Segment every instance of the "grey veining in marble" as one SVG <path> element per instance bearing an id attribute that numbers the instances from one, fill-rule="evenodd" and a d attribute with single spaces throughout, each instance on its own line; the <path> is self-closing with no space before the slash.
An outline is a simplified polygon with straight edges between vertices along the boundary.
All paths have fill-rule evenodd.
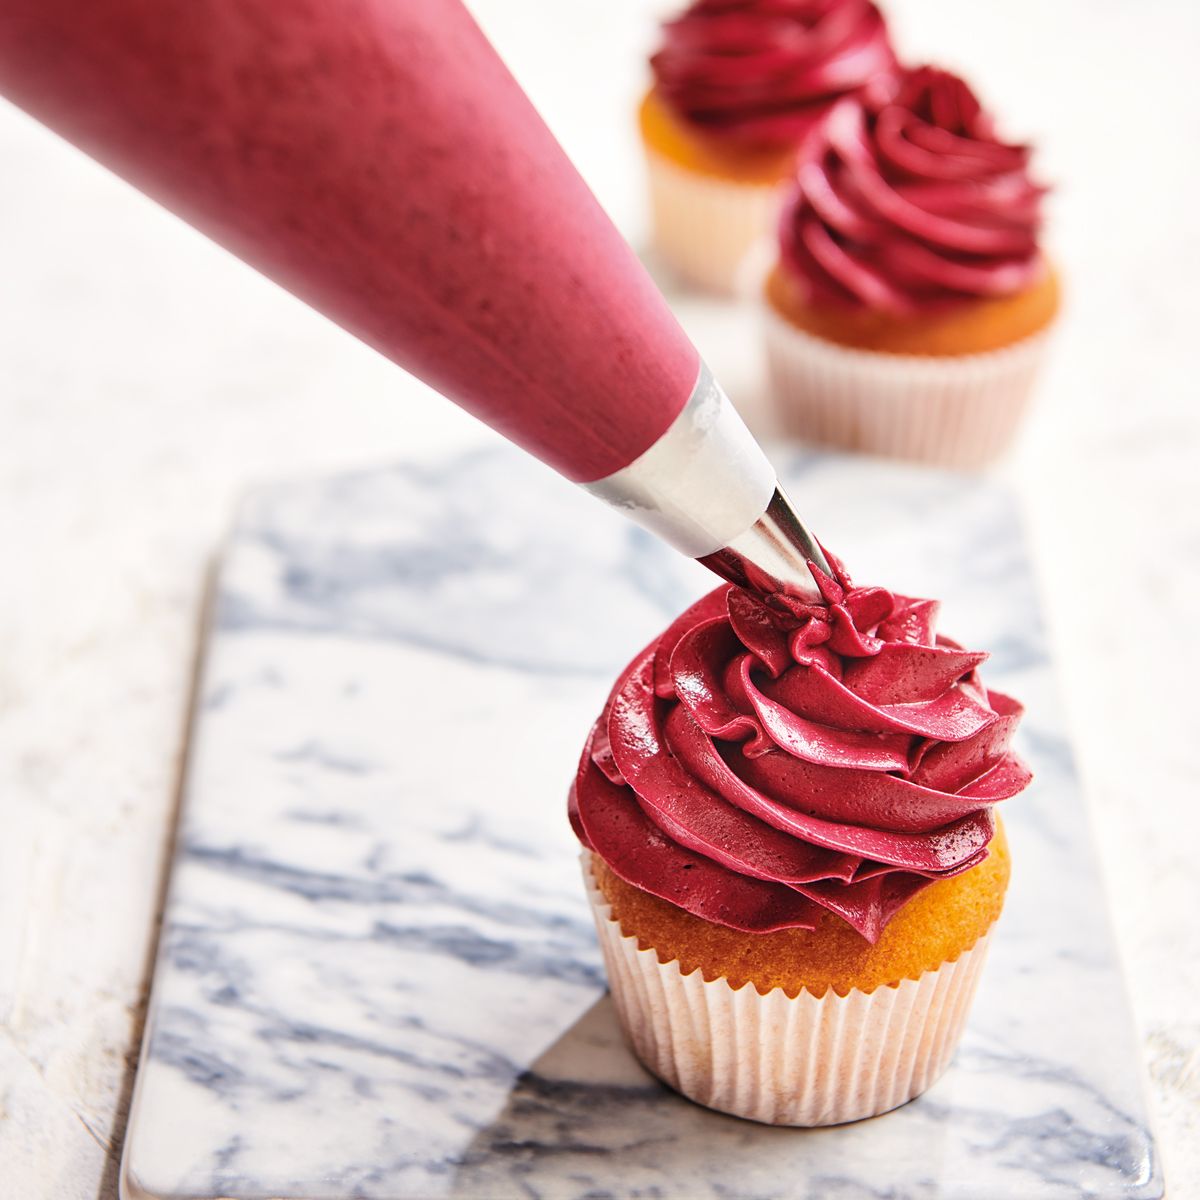
<path id="1" fill-rule="evenodd" d="M 993 654 L 988 677 L 1029 705 L 1020 743 L 1038 775 L 1033 789 L 1007 806 L 1015 875 L 967 1034 L 953 1068 L 924 1098 L 880 1119 L 821 1132 L 772 1129 L 709 1113 L 669 1093 L 639 1068 L 621 1042 L 603 978 L 565 813 L 565 791 L 584 736 L 618 668 L 711 578 L 515 453 L 497 453 L 265 490 L 246 503 L 222 567 L 193 734 L 182 823 L 124 1169 L 127 1196 L 399 1200 L 403 1197 L 651 1198 L 1156 1197 L 1162 1190 L 1086 815 L 1058 713 L 1035 592 L 1012 500 L 995 486 L 863 461 L 796 456 L 783 473 L 795 499 L 859 579 L 944 599 L 943 629 Z"/>

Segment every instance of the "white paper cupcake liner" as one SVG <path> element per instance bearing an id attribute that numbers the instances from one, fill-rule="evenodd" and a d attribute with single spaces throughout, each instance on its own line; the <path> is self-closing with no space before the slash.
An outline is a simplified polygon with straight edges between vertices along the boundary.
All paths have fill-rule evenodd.
<path id="1" fill-rule="evenodd" d="M 735 183 L 681 167 L 648 148 L 646 154 L 654 243 L 663 260 L 685 280 L 706 289 L 728 295 L 751 292 L 769 262 L 758 263 L 770 251 L 782 196 L 780 185 Z"/>
<path id="2" fill-rule="evenodd" d="M 797 329 L 768 303 L 766 307 L 766 341 L 769 375 L 782 427 L 804 441 L 860 452 L 968 469 L 981 467 L 998 458 L 1013 442 L 1050 339 L 1047 330 L 1005 348 L 985 353 L 947 357 L 892 354 L 843 347 Z"/>
<path id="3" fill-rule="evenodd" d="M 912 980 L 840 996 L 830 989 L 819 999 L 804 991 L 792 999 L 780 988 L 762 996 L 750 983 L 735 990 L 724 978 L 706 982 L 698 969 L 684 976 L 677 962 L 660 963 L 654 949 L 639 949 L 636 937 L 625 936 L 591 874 L 590 855 L 584 854 L 583 869 L 613 997 L 624 1033 L 642 1064 L 665 1083 L 705 1107 L 768 1124 L 811 1127 L 843 1123 L 885 1113 L 927 1090 L 946 1069 L 957 1046 L 986 954 L 990 931 L 957 959 Z"/>

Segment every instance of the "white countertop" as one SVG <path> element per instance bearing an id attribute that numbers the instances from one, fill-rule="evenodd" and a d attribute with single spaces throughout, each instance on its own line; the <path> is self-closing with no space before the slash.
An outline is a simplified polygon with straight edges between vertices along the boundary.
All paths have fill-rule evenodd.
<path id="1" fill-rule="evenodd" d="M 206 567 L 245 484 L 464 446 L 492 435 L 7 106 L 0 110 L 0 550 L 0 1081 L 0 1170 L 13 1196 L 67 1200 L 110 1195 L 162 887 Z M 1094 812 L 1172 1196 L 1200 1185 L 1200 959 L 1195 804 L 1189 676 L 1200 671 L 1200 652 L 1187 632 L 1200 603 L 1200 412 L 1196 399 L 1195 279 L 1200 275 L 1195 114 L 1200 92 L 1191 57 L 1200 37 L 1200 9 L 1173 3 L 960 6 L 949 0 L 894 0 L 890 10 L 902 49 L 964 68 L 1014 131 L 1039 138 L 1043 171 L 1057 183 L 1053 240 L 1071 292 L 1057 357 L 1008 475 L 1024 498 L 1038 553 L 1066 703 Z M 653 25 L 638 0 L 542 5 L 489 0 L 474 7 L 598 193 L 636 245 L 644 228 L 636 145 L 629 118 Z M 684 319 L 736 398 L 757 408 L 752 316 L 690 304 Z M 581 60 L 596 68 L 584 95 L 577 85 Z"/>

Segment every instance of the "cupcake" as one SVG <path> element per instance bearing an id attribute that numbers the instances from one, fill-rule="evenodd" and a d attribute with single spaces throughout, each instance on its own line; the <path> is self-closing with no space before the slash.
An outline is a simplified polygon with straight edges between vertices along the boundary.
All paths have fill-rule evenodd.
<path id="1" fill-rule="evenodd" d="M 895 61 L 881 14 L 868 0 L 698 0 L 680 16 L 664 25 L 661 48 L 650 59 L 655 81 L 640 108 L 640 126 L 647 157 L 655 245 L 665 261 L 688 281 L 723 293 L 736 290 L 749 250 L 772 235 L 784 184 L 792 178 L 797 148 L 832 104 L 876 76 L 895 73 Z"/>
<path id="2" fill-rule="evenodd" d="M 768 363 L 784 427 L 805 440 L 847 449 L 963 467 L 981 467 L 1012 443 L 1060 304 L 1058 278 L 1039 245 L 1043 189 L 1029 175 L 1030 147 L 1004 142 L 966 82 L 944 71 L 926 66 L 904 74 L 898 88 L 874 86 L 838 104 L 814 135 L 781 219 L 778 260 L 765 285 Z"/>
<path id="3" fill-rule="evenodd" d="M 1010 857 L 992 806 L 1024 789 L 1031 776 L 1008 746 L 1022 709 L 1015 701 L 983 686 L 977 669 L 986 656 L 935 633 L 937 603 L 853 585 L 836 561 L 832 578 L 813 567 L 825 604 L 720 587 L 691 607 L 629 665 L 618 681 L 585 747 L 570 797 L 570 818 L 584 849 L 584 870 L 618 1016 L 635 1054 L 661 1080 L 702 1105 L 765 1123 L 808 1126 L 841 1123 L 882 1113 L 916 1096 L 938 1079 L 954 1052 L 1006 891 Z"/>

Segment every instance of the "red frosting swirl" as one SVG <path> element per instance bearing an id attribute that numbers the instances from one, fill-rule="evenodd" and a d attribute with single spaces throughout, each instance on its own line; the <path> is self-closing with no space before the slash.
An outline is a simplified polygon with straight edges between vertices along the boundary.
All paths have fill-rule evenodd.
<path id="1" fill-rule="evenodd" d="M 899 908 L 929 882 L 965 871 L 984 859 L 994 828 L 991 805 L 1024 789 L 1031 775 L 1008 746 L 1022 709 L 1014 700 L 983 687 L 975 669 L 986 657 L 934 633 L 937 603 L 853 586 L 838 563 L 835 580 L 812 568 L 827 604 L 808 604 L 783 596 L 764 598 L 724 585 L 688 609 L 623 672 L 585 748 L 571 795 L 570 817 L 578 838 L 624 880 L 714 923 L 755 933 L 790 927 L 814 928 L 821 909 L 830 910 L 872 942 Z"/>
<path id="2" fill-rule="evenodd" d="M 1037 250 L 1044 190 L 1028 175 L 1029 146 L 1005 143 L 996 136 L 992 119 L 963 80 L 937 68 L 923 67 L 905 73 L 898 88 L 871 86 L 861 96 L 840 101 L 812 137 L 781 223 L 782 260 L 803 283 L 811 299 L 904 314 L 969 298 L 1013 294 L 1029 286 L 1044 268 Z"/>
<path id="3" fill-rule="evenodd" d="M 651 60 L 658 92 L 675 111 L 710 134 L 762 146 L 797 146 L 835 100 L 881 74 L 892 76 L 897 65 L 880 11 L 867 0 L 697 0 L 680 16 L 664 25 L 662 46 Z"/>

